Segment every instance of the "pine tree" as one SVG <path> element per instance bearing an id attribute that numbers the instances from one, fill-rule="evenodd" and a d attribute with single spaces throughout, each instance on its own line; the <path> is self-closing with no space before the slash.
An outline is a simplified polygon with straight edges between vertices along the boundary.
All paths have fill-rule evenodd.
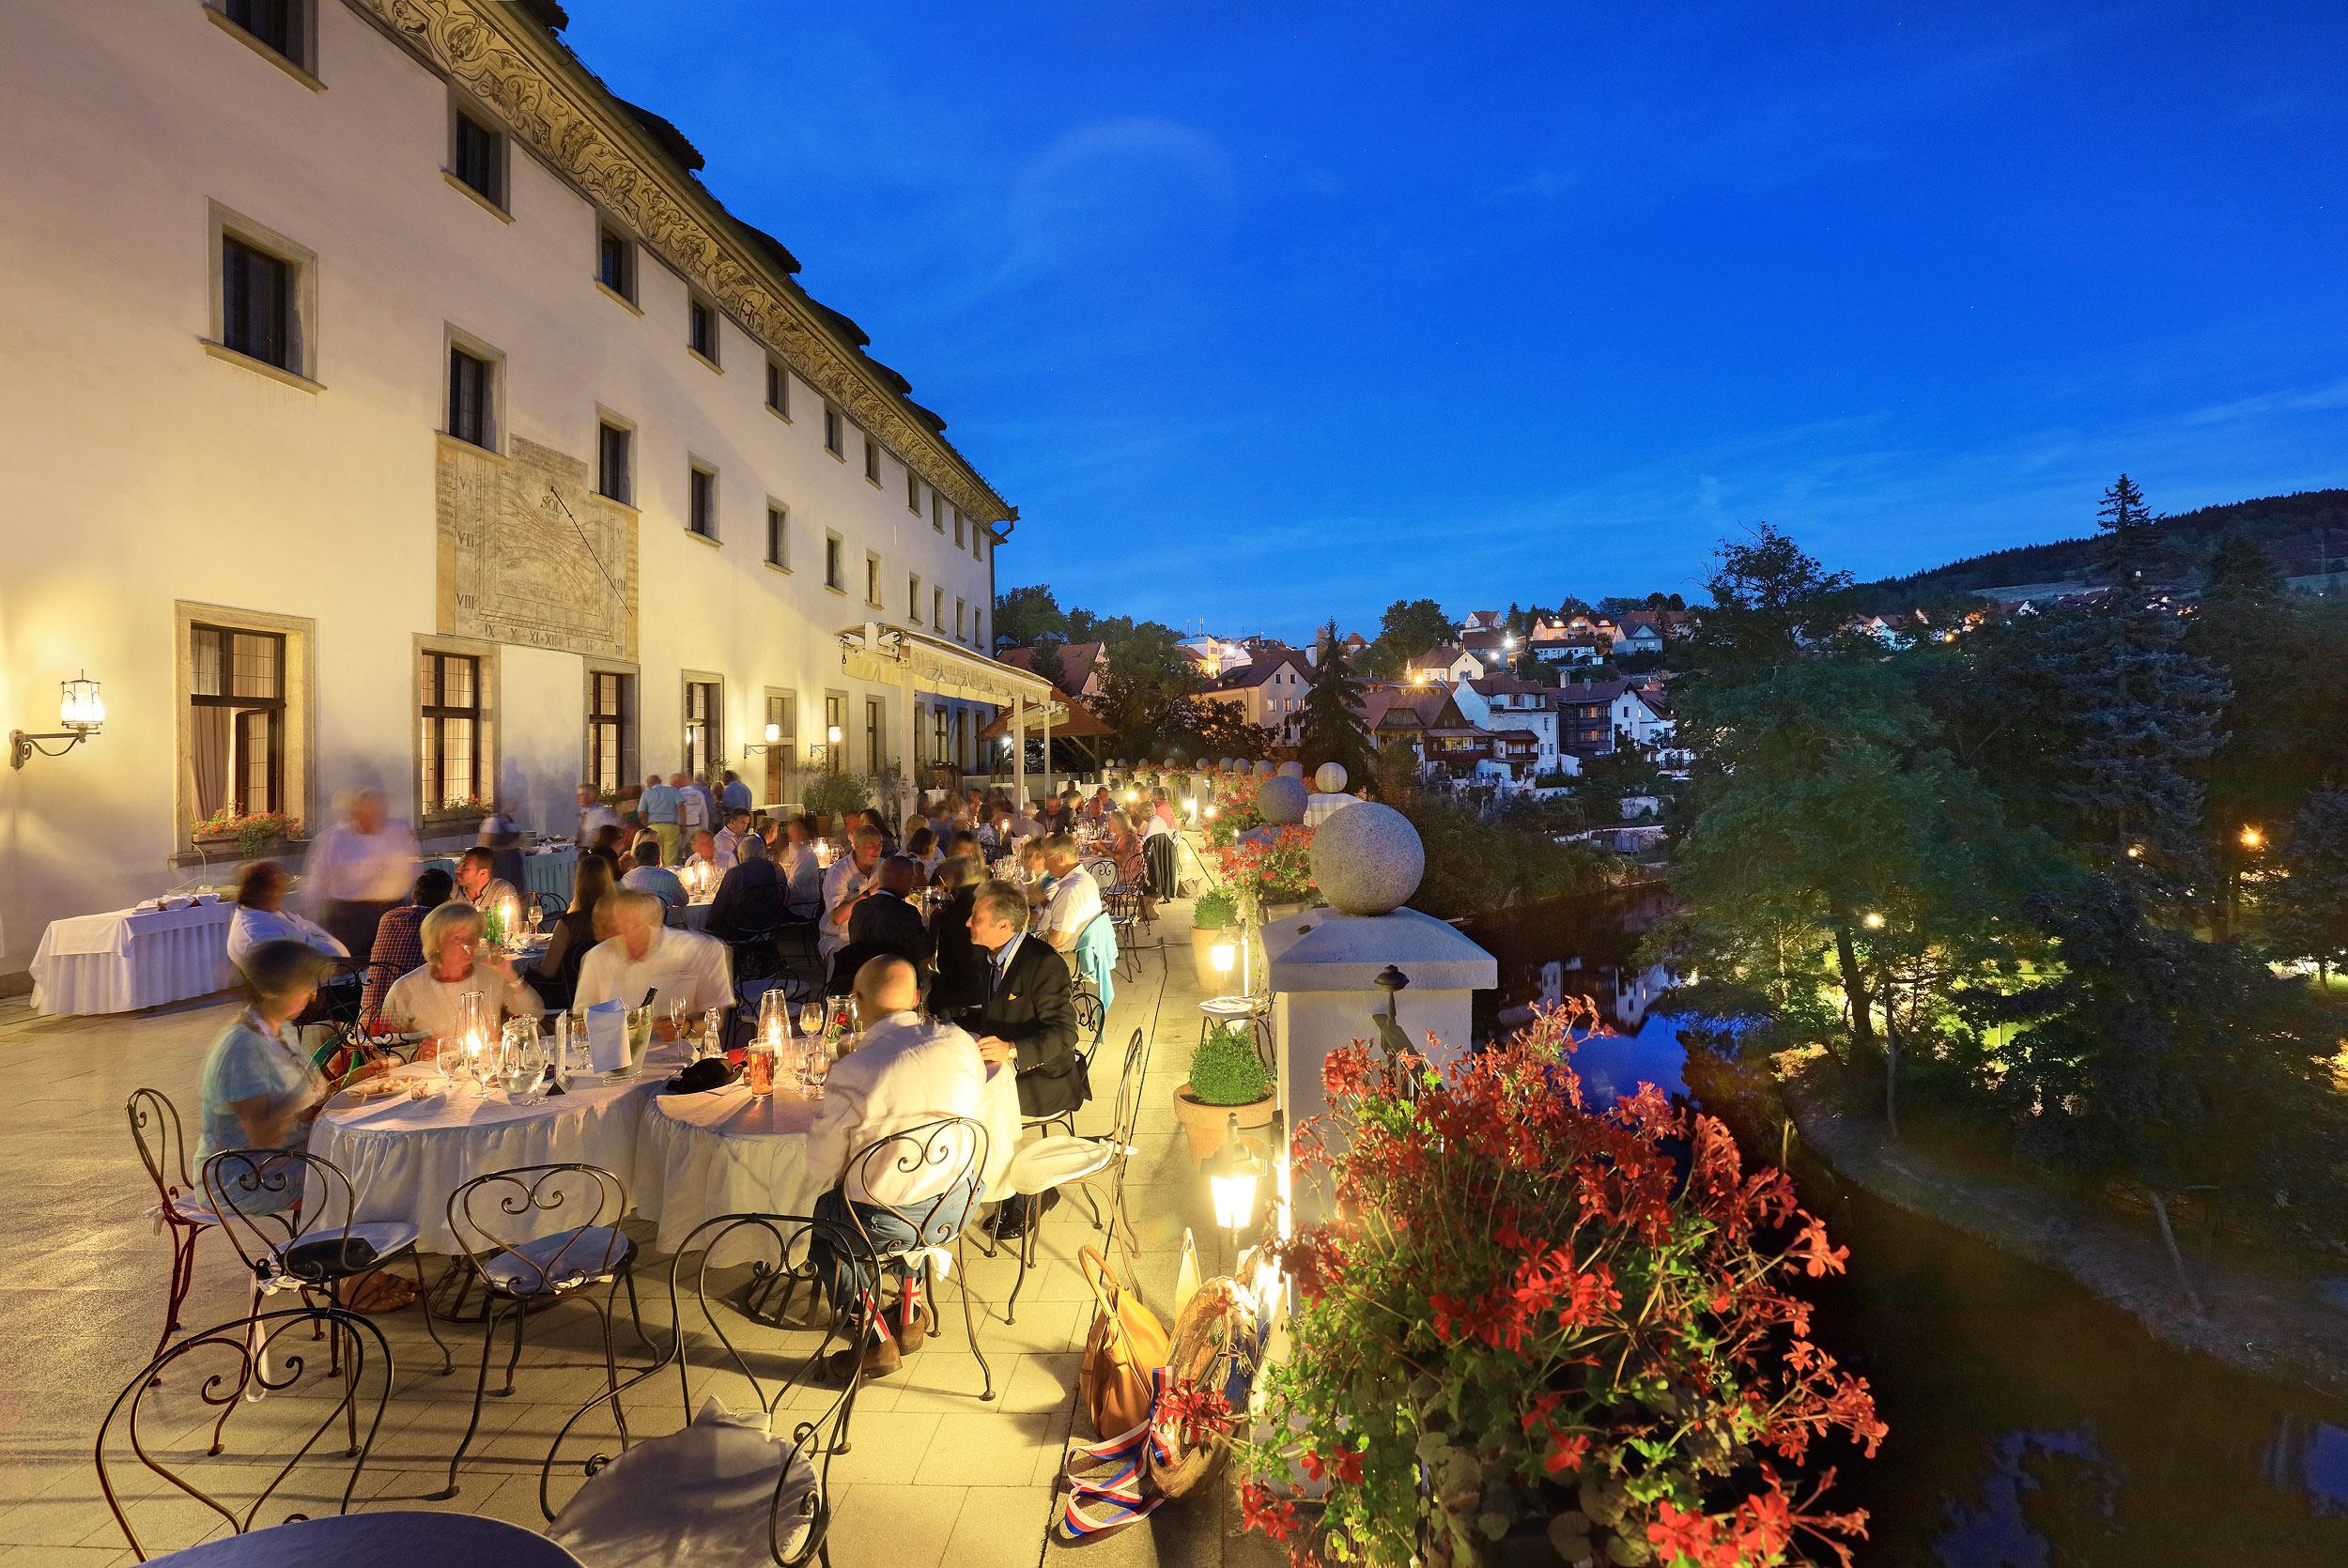
<path id="1" fill-rule="evenodd" d="M 1372 753 L 1368 733 L 1357 710 L 1361 698 L 1360 684 L 1352 677 L 1342 643 L 1336 638 L 1332 621 L 1327 653 L 1313 670 L 1305 699 L 1301 740 L 1302 760 L 1308 770 L 1325 761 L 1337 761 L 1355 776 L 1367 777 Z"/>
<path id="2" fill-rule="evenodd" d="M 2323 791 L 2310 795 L 2294 823 L 2283 855 L 2291 876 L 2269 896 L 2271 945 L 2277 956 L 2313 961 L 2321 978 L 2348 964 L 2348 791 Z"/>

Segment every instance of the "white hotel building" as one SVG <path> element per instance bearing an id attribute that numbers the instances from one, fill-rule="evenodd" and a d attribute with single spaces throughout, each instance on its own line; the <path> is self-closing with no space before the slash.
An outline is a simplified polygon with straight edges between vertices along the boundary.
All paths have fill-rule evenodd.
<path id="1" fill-rule="evenodd" d="M 1015 515 L 842 317 L 802 293 L 784 246 L 733 218 L 693 175 L 700 157 L 668 123 L 614 99 L 561 44 L 548 0 L 11 0 L 0 9 L 0 103 L 10 223 L 0 233 L 0 729 L 56 730 L 60 683 L 85 672 L 102 683 L 104 728 L 85 745 L 0 774 L 0 981 L 22 975 L 50 918 L 125 906 L 180 881 L 196 822 L 223 808 L 324 822 L 336 791 L 379 785 L 429 844 L 470 840 L 463 802 L 502 796 L 528 827 L 567 835 L 578 782 L 617 785 L 722 760 L 771 805 L 791 801 L 802 768 L 973 767 L 981 727 L 1037 683 L 985 657 L 995 547 Z"/>

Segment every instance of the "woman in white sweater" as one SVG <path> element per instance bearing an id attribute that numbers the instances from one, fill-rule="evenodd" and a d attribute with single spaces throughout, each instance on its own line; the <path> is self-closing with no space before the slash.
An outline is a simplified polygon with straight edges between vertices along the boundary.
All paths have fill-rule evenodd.
<path id="1" fill-rule="evenodd" d="M 517 976 L 506 954 L 495 948 L 477 955 L 484 930 L 484 915 L 467 904 L 452 900 L 434 909 L 425 919 L 420 935 L 426 962 L 392 983 L 381 1008 L 385 1022 L 400 1029 L 430 1035 L 436 1042 L 454 1037 L 459 1023 L 459 996 L 480 995 L 483 1025 L 493 1033 L 506 1017 L 536 1017 L 545 1010 L 537 994 Z"/>

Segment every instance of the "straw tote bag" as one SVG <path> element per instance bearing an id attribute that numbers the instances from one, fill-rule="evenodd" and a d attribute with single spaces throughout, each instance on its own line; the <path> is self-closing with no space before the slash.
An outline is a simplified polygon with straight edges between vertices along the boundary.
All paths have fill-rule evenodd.
<path id="1" fill-rule="evenodd" d="M 1152 1374 L 1166 1363 L 1169 1348 L 1168 1331 L 1145 1304 L 1123 1289 L 1098 1251 L 1087 1245 L 1080 1251 L 1080 1265 L 1098 1303 L 1080 1369 L 1078 1392 L 1097 1436 L 1105 1437 L 1127 1433 L 1149 1422 L 1153 1401 Z"/>

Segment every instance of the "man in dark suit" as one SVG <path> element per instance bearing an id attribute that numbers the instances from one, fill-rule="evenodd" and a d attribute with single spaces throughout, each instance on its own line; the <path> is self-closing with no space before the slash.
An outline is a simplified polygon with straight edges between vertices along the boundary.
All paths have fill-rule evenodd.
<path id="1" fill-rule="evenodd" d="M 1041 938 L 1024 934 L 1029 914 L 1025 894 L 1014 884 L 998 881 L 985 884 L 977 891 L 969 922 L 971 939 L 988 961 L 986 999 L 963 1021 L 989 1065 L 1011 1064 L 1017 1073 L 1016 1085 L 1024 1118 L 1074 1111 L 1090 1098 L 1085 1065 L 1075 1049 L 1078 1034 L 1074 1007 L 1072 976 L 1065 958 Z M 1012 1240 L 1023 1235 L 1034 1213 L 1033 1200 L 1014 1196 L 1001 1205 L 993 1228 L 997 1240 Z M 1057 1202 L 1057 1192 L 1045 1193 L 1045 1207 Z"/>
<path id="2" fill-rule="evenodd" d="M 919 910 L 907 898 L 919 879 L 919 863 L 904 856 L 888 856 L 875 866 L 875 883 L 857 898 L 846 927 L 848 942 L 833 958 L 833 993 L 848 994 L 857 971 L 873 957 L 890 955 L 905 958 L 919 970 L 926 970 L 933 954 L 932 940 Z"/>

